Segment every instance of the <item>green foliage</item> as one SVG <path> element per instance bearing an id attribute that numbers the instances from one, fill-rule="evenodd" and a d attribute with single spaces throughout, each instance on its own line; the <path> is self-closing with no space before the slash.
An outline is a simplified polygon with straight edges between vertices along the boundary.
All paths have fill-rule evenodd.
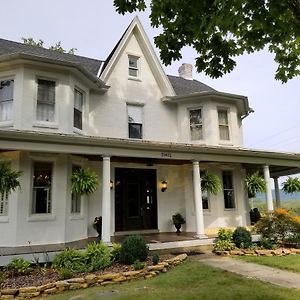
<path id="1" fill-rule="evenodd" d="M 262 246 L 263 248 L 272 250 L 276 248 L 276 245 L 269 239 L 265 237 L 262 237 L 260 241 L 261 248 Z"/>
<path id="2" fill-rule="evenodd" d="M 135 260 L 145 261 L 147 257 L 149 252 L 149 248 L 144 240 L 141 236 L 135 235 L 131 235 L 133 236 L 129 236 L 123 241 L 119 257 L 120 257 L 120 262 L 126 264 L 133 264 Z"/>
<path id="3" fill-rule="evenodd" d="M 220 179 L 216 174 L 209 173 L 206 171 L 202 172 L 201 173 L 201 187 L 202 191 L 207 191 L 207 192 L 215 195 L 219 193 L 222 189 L 222 187 Z"/>
<path id="4" fill-rule="evenodd" d="M 142 270 L 144 267 L 146 265 L 138 260 L 135 260 L 133 266 L 133 267 L 135 271 L 138 270 Z"/>
<path id="5" fill-rule="evenodd" d="M 122 245 L 118 243 L 112 243 L 112 248 L 111 252 L 112 260 L 115 261 L 119 261 L 120 257 L 120 254 Z"/>
<path id="6" fill-rule="evenodd" d="M 5 281 L 5 277 L 3 273 L 4 272 L 0 272 L 0 290 L 1 288 L 1 287 Z"/>
<path id="7" fill-rule="evenodd" d="M 258 170 L 257 172 L 250 174 L 249 173 L 246 177 L 246 184 L 248 195 L 249 198 L 253 198 L 256 197 L 256 193 L 261 192 L 265 192 L 266 190 L 266 183 L 264 179 L 260 176 Z"/>
<path id="8" fill-rule="evenodd" d="M 92 193 L 97 189 L 98 185 L 98 178 L 97 174 L 93 171 L 87 168 L 88 169 L 78 168 L 80 169 L 76 169 L 72 172 L 71 181 L 72 182 L 71 189 L 72 193 L 81 195 L 85 194 L 88 195 Z"/>
<path id="9" fill-rule="evenodd" d="M 233 250 L 235 247 L 235 245 L 232 240 L 232 231 L 228 229 L 220 228 L 218 232 L 218 235 L 214 245 L 213 251 L 216 252 L 221 252 Z"/>
<path id="10" fill-rule="evenodd" d="M 177 213 L 172 216 L 172 220 L 174 225 L 177 224 L 181 224 L 181 225 L 185 224 L 186 221 L 185 220 L 181 214 L 179 213 Z"/>
<path id="11" fill-rule="evenodd" d="M 60 269 L 68 269 L 74 273 L 78 273 L 87 271 L 88 267 L 86 263 L 86 255 L 78 250 L 69 248 L 65 248 L 62 252 L 55 256 L 54 260 L 53 261 L 53 267 L 59 270 Z"/>
<path id="12" fill-rule="evenodd" d="M 235 0 L 230 1 L 218 0 L 213 1 L 169 0 L 150 0 L 150 14 L 151 26 L 156 28 L 160 27 L 163 31 L 155 39 L 155 43 L 159 50 L 161 59 L 165 65 L 170 65 L 174 61 L 182 59 L 182 48 L 189 46 L 193 47 L 199 55 L 196 59 L 196 66 L 199 73 L 203 71 L 212 78 L 217 78 L 232 71 L 236 65 L 236 57 L 244 54 L 261 50 L 267 47 L 270 52 L 275 54 L 274 61 L 279 64 L 274 78 L 284 82 L 300 74 L 300 57 L 299 53 L 300 45 L 299 29 L 300 25 L 300 6 L 299 1 L 292 0 L 280 1 L 257 1 Z M 114 5 L 118 13 L 122 13 L 146 10 L 146 0 L 114 0 Z"/>
<path id="13" fill-rule="evenodd" d="M 290 194 L 298 192 L 300 192 L 300 179 L 296 177 L 288 177 L 282 184 L 282 190 L 286 193 Z"/>
<path id="14" fill-rule="evenodd" d="M 64 280 L 69 279 L 73 277 L 74 277 L 74 275 L 73 271 L 67 268 L 62 268 L 60 269 L 59 270 L 59 275 L 61 280 Z"/>
<path id="15" fill-rule="evenodd" d="M 27 274 L 31 272 L 32 270 L 30 262 L 22 258 L 13 258 L 11 262 L 4 267 L 4 270 L 10 274 L 11 276 L 15 276 Z"/>
<path id="16" fill-rule="evenodd" d="M 86 252 L 86 256 L 87 264 L 89 267 L 90 271 L 95 271 L 106 268 L 107 267 L 111 265 L 111 254 L 108 246 L 106 245 L 101 241 L 98 243 L 94 241 L 87 246 Z"/>
<path id="17" fill-rule="evenodd" d="M 71 48 L 71 49 L 67 51 L 61 46 L 61 41 L 57 42 L 53 45 L 49 47 L 49 50 L 58 51 L 56 52 L 72 54 L 74 55 L 76 50 L 78 49 L 74 48 Z M 44 43 L 44 41 L 40 39 L 37 41 L 35 41 L 32 37 L 26 38 L 22 37 L 22 39 L 23 43 L 34 47 L 43 47 Z"/>
<path id="18" fill-rule="evenodd" d="M 159 262 L 159 255 L 158 254 L 154 254 L 152 257 L 152 261 L 153 265 L 157 265 Z"/>
<path id="19" fill-rule="evenodd" d="M 238 248 L 247 248 L 251 247 L 252 243 L 251 233 L 245 228 L 243 227 L 237 227 L 233 233 L 232 237 L 233 241 Z"/>

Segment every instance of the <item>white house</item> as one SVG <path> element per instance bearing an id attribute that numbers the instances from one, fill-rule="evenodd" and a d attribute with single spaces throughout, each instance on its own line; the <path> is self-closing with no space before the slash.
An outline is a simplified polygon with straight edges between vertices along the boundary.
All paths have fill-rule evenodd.
<path id="1" fill-rule="evenodd" d="M 249 210 L 244 181 L 247 172 L 261 169 L 268 184 L 267 202 L 269 211 L 274 209 L 270 186 L 270 178 L 274 178 L 278 188 L 278 176 L 299 172 L 300 158 L 299 154 L 260 151 L 243 148 L 242 120 L 252 112 L 247 97 L 220 92 L 192 78 L 191 65 L 183 64 L 179 70 L 179 76 L 166 76 L 139 20 L 135 17 L 118 43 L 105 61 L 57 52 L 0 39 L 0 160 L 10 162 L 13 168 L 22 171 L 21 188 L 0 203 L 0 248 L 26 246 L 29 240 L 32 245 L 58 244 L 86 239 L 98 235 L 91 225 L 96 216 L 102 216 L 102 240 L 109 243 L 112 236 L 134 232 L 174 232 L 171 216 L 179 211 L 186 219 L 185 232 L 194 232 L 200 239 L 220 227 L 244 226 L 249 224 Z M 88 167 L 98 173 L 100 186 L 95 193 L 88 197 L 72 197 L 70 190 L 70 177 L 75 166 Z M 200 187 L 200 172 L 204 170 L 217 174 L 222 181 L 223 191 L 216 195 L 202 195 Z M 167 191 L 161 192 L 161 181 L 167 182 Z"/>

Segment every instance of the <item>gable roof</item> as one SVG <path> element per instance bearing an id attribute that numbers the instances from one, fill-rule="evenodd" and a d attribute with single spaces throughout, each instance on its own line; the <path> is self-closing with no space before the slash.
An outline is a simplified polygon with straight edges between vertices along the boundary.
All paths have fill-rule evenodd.
<path id="1" fill-rule="evenodd" d="M 209 86 L 197 80 L 193 79 L 194 80 L 189 80 L 182 77 L 170 75 L 167 75 L 170 82 L 177 96 L 190 94 L 202 92 L 216 91 L 216 90 Z"/>
<path id="2" fill-rule="evenodd" d="M 62 62 L 66 62 L 78 65 L 83 68 L 90 73 L 97 76 L 99 70 L 104 61 L 85 57 L 71 54 L 63 53 L 56 51 L 39 47 L 35 47 L 18 42 L 11 41 L 3 39 L 0 39 L 0 59 L 2 55 L 3 56 L 15 54 L 23 54 L 47 59 L 54 60 Z"/>

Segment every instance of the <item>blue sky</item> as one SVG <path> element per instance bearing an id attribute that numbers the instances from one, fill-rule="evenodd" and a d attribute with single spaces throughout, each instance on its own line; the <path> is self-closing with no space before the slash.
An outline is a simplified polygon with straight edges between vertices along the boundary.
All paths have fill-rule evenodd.
<path id="1" fill-rule="evenodd" d="M 0 37 L 11 40 L 20 41 L 22 37 L 31 37 L 44 40 L 46 47 L 60 40 L 64 48 L 68 49 L 73 47 L 77 48 L 76 54 L 101 59 L 105 59 L 120 37 L 134 16 L 129 14 L 123 16 L 116 13 L 111 0 L 90 0 L 86 1 L 76 0 L 28 0 L 24 1 L 18 0 L 11 0 L 1 2 L 0 19 Z M 273 56 L 266 51 L 250 55 L 246 55 L 239 58 L 237 68 L 230 74 L 214 81 L 203 74 L 194 74 L 194 78 L 212 86 L 217 90 L 245 95 L 249 97 L 250 104 L 256 112 L 244 120 L 244 138 L 245 146 L 253 148 L 300 152 L 300 120 L 299 116 L 300 100 L 299 94 L 300 82 L 300 77 L 292 80 L 286 84 L 282 84 L 274 79 L 276 65 L 273 61 Z M 176 75 L 179 66 L 184 62 L 194 64 L 195 52 L 187 48 L 182 53 L 183 59 L 166 68 L 166 73 Z M 149 10 L 144 13 L 137 13 L 152 43 L 154 36 L 158 34 L 160 30 L 151 28 L 148 16 Z"/>

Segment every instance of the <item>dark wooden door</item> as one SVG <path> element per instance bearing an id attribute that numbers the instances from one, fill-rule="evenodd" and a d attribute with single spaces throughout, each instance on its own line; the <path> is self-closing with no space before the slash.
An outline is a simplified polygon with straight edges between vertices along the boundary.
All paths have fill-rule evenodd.
<path id="1" fill-rule="evenodd" d="M 115 230 L 118 231 L 141 230 L 146 229 L 157 229 L 157 206 L 156 183 L 156 170 L 150 169 L 141 169 L 119 168 L 115 168 Z"/>

